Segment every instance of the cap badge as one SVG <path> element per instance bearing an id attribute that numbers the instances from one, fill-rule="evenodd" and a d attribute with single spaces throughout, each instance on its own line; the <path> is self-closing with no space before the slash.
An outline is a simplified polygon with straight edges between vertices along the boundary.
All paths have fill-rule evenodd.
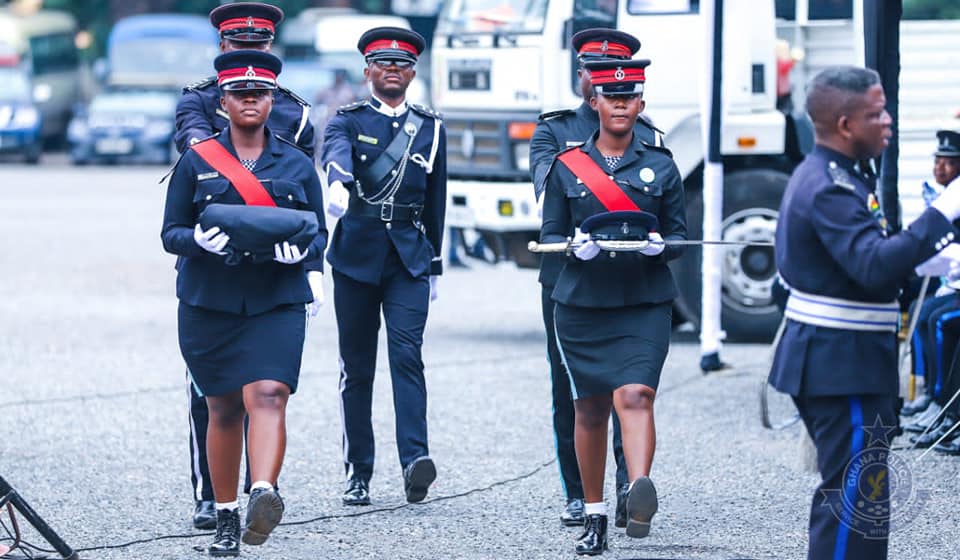
<path id="1" fill-rule="evenodd" d="M 394 49 L 400 48 L 397 40 L 393 40 L 391 44 L 391 48 Z"/>
<path id="2" fill-rule="evenodd" d="M 604 40 L 601 45 L 601 51 L 605 53 L 606 52 L 607 52 L 609 47 L 608 45 L 608 41 L 606 40 Z"/>
<path id="3" fill-rule="evenodd" d="M 252 17 L 248 17 L 246 21 L 246 25 L 251 28 L 254 27 L 254 18 Z"/>
<path id="4" fill-rule="evenodd" d="M 630 231 L 629 225 L 625 222 L 623 222 L 621 226 L 621 231 L 623 235 L 628 235 Z"/>
<path id="5" fill-rule="evenodd" d="M 650 167 L 646 167 L 640 170 L 639 175 L 640 179 L 646 183 L 652 182 L 655 178 L 655 173 Z"/>
<path id="6" fill-rule="evenodd" d="M 622 68 L 623 67 L 617 67 L 617 68 L 614 74 L 614 78 L 618 81 L 622 81 L 625 77 L 625 74 Z"/>
<path id="7" fill-rule="evenodd" d="M 247 67 L 249 68 L 248 69 L 245 73 L 245 77 L 256 77 L 256 73 L 252 65 Z"/>

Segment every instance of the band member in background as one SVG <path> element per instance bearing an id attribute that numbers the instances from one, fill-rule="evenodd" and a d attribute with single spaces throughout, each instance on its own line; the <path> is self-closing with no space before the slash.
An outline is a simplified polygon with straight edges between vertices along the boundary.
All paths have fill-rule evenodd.
<path id="1" fill-rule="evenodd" d="M 667 246 L 664 241 L 686 239 L 684 195 L 681 177 L 668 150 L 645 144 L 633 130 L 643 105 L 644 70 L 650 60 L 614 60 L 586 62 L 595 94 L 589 102 L 599 115 L 600 130 L 582 145 L 562 152 L 547 173 L 541 239 L 545 244 L 572 239 L 577 248 L 567 257 L 552 294 L 558 349 L 570 378 L 576 413 L 575 448 L 585 495 L 585 531 L 575 545 L 577 554 L 600 555 L 607 547 L 607 518 L 603 492 L 608 423 L 612 407 L 621 422 L 624 453 L 631 482 L 626 496 L 627 536 L 646 537 L 658 505 L 655 487 L 649 476 L 655 448 L 654 399 L 668 348 L 671 330 L 671 305 L 677 293 L 667 262 L 681 255 L 680 246 Z M 602 251 L 585 230 L 631 232 L 639 227 L 648 243 L 640 252 Z"/>

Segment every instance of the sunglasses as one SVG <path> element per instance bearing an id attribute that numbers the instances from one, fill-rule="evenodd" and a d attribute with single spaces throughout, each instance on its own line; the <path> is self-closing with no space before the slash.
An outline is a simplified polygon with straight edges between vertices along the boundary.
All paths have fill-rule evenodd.
<path id="1" fill-rule="evenodd" d="M 372 61 L 373 63 L 381 68 L 388 68 L 394 66 L 400 69 L 405 69 L 409 68 L 413 66 L 413 62 L 405 60 L 382 59 Z"/>

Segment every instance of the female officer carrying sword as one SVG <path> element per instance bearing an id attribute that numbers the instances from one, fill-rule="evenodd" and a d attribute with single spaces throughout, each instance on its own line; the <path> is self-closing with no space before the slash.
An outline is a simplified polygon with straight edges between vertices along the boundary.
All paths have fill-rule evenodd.
<path id="1" fill-rule="evenodd" d="M 627 500 L 627 535 L 645 538 L 657 506 L 656 490 L 649 477 L 655 446 L 653 402 L 668 348 L 671 326 L 671 303 L 677 293 L 666 262 L 680 256 L 683 249 L 663 242 L 686 239 L 684 196 L 681 178 L 668 150 L 643 143 L 633 132 L 638 113 L 643 109 L 644 70 L 650 60 L 587 61 L 596 95 L 589 101 L 600 117 L 600 130 L 584 144 L 559 154 L 547 176 L 541 237 L 543 243 L 571 242 L 572 251 L 563 267 L 551 297 L 557 303 L 555 322 L 561 355 L 570 377 L 576 412 L 575 445 L 584 486 L 586 527 L 576 546 L 577 554 L 600 555 L 607 547 L 607 516 L 602 497 L 608 422 L 613 407 L 621 420 L 624 450 L 631 484 Z M 611 241 L 627 250 L 609 250 Z"/>
<path id="2" fill-rule="evenodd" d="M 281 67 L 280 59 L 264 51 L 242 50 L 220 55 L 215 61 L 223 108 L 229 115 L 229 127 L 218 135 L 191 145 L 177 164 L 168 187 L 162 235 L 165 250 L 179 256 L 177 269 L 178 323 L 180 347 L 194 383 L 209 405 L 207 451 L 217 512 L 216 536 L 208 552 L 213 556 L 238 556 L 240 538 L 247 544 L 261 545 L 280 521 L 284 506 L 276 488 L 286 444 L 285 409 L 289 395 L 296 391 L 305 336 L 306 304 L 315 299 L 306 271 L 322 270 L 326 239 L 320 181 L 310 157 L 266 128 Z M 237 492 L 245 416 L 249 416 L 248 459 L 253 482 L 241 537 Z"/>

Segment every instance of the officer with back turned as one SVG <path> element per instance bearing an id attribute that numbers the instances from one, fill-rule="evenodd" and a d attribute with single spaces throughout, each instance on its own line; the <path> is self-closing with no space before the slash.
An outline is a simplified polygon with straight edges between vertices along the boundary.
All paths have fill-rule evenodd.
<path id="1" fill-rule="evenodd" d="M 567 109 L 542 114 L 531 141 L 530 156 L 530 168 L 538 203 L 542 205 L 546 175 L 557 154 L 571 147 L 581 145 L 599 129 L 599 117 L 588 101 L 594 95 L 589 73 L 582 66 L 587 61 L 610 59 L 629 59 L 640 49 L 640 41 L 626 33 L 611 29 L 596 28 L 581 31 L 573 36 L 571 45 L 577 54 L 581 93 L 584 101 L 577 109 Z M 554 317 L 554 304 L 551 295 L 565 260 L 562 254 L 543 254 L 541 262 L 539 280 L 542 286 L 541 295 L 543 319 L 547 335 L 547 345 L 552 384 L 553 426 L 561 479 L 568 503 L 560 519 L 565 526 L 575 526 L 584 524 L 583 489 L 574 448 L 574 408 L 569 381 L 555 340 Z M 624 527 L 626 523 L 625 503 L 623 497 L 629 482 L 623 452 L 620 425 L 614 413 L 614 451 L 617 468 L 617 504 L 615 521 L 616 527 Z M 642 142 L 652 145 L 662 146 L 660 133 L 640 117 L 633 131 Z"/>
<path id="2" fill-rule="evenodd" d="M 369 482 L 375 465 L 371 408 L 381 310 L 385 324 L 396 417 L 396 436 L 407 501 L 422 502 L 437 473 L 428 449 L 426 411 L 426 388 L 421 350 L 429 302 L 436 298 L 437 279 L 442 271 L 441 251 L 446 197 L 446 139 L 440 116 L 428 109 L 406 102 L 406 90 L 416 74 L 414 67 L 425 46 L 424 38 L 409 30 L 382 26 L 363 33 L 357 47 L 367 60 L 364 75 L 371 85 L 371 98 L 341 108 L 325 128 L 321 164 L 330 186 L 328 213 L 340 217 L 327 256 L 333 270 L 335 311 L 339 334 L 341 404 L 343 423 L 343 443 L 347 488 L 341 499 L 345 505 L 369 505 Z"/>

